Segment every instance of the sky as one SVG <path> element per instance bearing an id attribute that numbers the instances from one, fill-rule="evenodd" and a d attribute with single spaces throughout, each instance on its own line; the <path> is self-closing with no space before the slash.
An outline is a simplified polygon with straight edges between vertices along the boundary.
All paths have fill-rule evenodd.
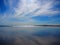
<path id="1" fill-rule="evenodd" d="M 48 25 L 52 24 L 56 24 L 54 25 L 58 24 L 59 26 L 60 22 L 60 0 L 0 0 L 0 25 L 41 25 L 50 24 Z"/>

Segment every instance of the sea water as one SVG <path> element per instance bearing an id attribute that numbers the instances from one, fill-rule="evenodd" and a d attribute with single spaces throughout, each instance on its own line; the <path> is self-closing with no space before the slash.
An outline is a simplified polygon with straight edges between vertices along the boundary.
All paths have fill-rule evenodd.
<path id="1" fill-rule="evenodd" d="M 60 45 L 60 27 L 0 27 L 0 45 Z"/>

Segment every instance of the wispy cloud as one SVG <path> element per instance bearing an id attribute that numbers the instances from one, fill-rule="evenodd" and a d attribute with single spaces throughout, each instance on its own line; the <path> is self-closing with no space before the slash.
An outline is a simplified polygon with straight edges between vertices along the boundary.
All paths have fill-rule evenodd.
<path id="1" fill-rule="evenodd" d="M 50 1 L 46 0 L 45 1 L 43 0 L 39 2 L 37 1 L 39 0 L 29 0 L 31 1 L 27 0 L 22 0 L 20 4 L 19 2 L 19 6 L 16 8 L 15 9 L 16 15 L 14 16 L 21 16 L 19 17 L 23 16 L 27 16 L 25 15 L 30 14 L 29 17 L 30 15 L 33 16 L 46 15 L 53 15 L 59 13 L 59 11 L 55 10 L 57 11 L 54 11 L 50 8 L 53 8 L 54 3 L 53 5 L 54 1 L 52 1 L 48 0 Z M 37 9 L 38 9 L 38 10 L 37 11 Z"/>
<path id="2" fill-rule="evenodd" d="M 33 17 L 45 15 L 48 16 L 52 16 L 56 14 L 60 14 L 60 11 L 59 10 L 55 10 L 51 9 L 55 6 L 54 5 L 58 4 L 59 1 L 51 0 L 4 0 L 5 7 L 6 6 L 10 8 L 5 12 L 7 13 L 4 13 L 4 16 L 0 18 L 1 19 L 3 19 L 7 21 L 9 20 L 7 19 L 16 18 L 18 20 L 25 20 L 24 23 L 29 23 L 30 24 L 34 22 L 35 22 L 35 20 L 31 18 Z M 1 21 L 2 21 L 3 20 L 1 20 Z M 10 22 L 8 22 L 8 23 L 9 23 Z"/>

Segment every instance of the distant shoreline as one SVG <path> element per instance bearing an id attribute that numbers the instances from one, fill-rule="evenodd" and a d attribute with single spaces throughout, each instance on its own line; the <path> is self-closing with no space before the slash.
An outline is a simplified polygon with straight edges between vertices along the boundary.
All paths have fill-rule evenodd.
<path id="1" fill-rule="evenodd" d="M 0 27 L 11 27 L 13 26 L 7 25 L 0 25 Z"/>
<path id="2" fill-rule="evenodd" d="M 35 26 L 34 27 L 36 26 L 41 27 L 39 26 L 46 27 L 60 27 L 60 25 L 30 25 L 32 26 L 27 25 L 26 27 L 31 27 Z M 0 25 L 0 27 L 13 27 L 15 26 L 5 25 Z M 21 26 L 19 27 L 25 27 L 23 26 L 25 25 Z"/>
<path id="3" fill-rule="evenodd" d="M 51 27 L 60 27 L 60 25 L 34 25 L 36 26 L 40 26 Z"/>

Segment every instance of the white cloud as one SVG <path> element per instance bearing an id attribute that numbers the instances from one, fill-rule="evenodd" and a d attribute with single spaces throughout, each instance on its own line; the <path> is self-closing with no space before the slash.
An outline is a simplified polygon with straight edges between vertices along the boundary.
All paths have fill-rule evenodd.
<path id="1" fill-rule="evenodd" d="M 6 6 L 7 5 L 11 8 L 6 12 L 4 17 L 3 17 L 0 19 L 4 19 L 7 17 L 8 18 L 16 18 L 24 20 L 27 20 L 26 23 L 33 23 L 34 21 L 31 17 L 43 15 L 48 15 L 46 16 L 54 15 L 60 13 L 57 9 L 57 11 L 54 11 L 50 8 L 52 8 L 54 4 L 53 5 L 54 0 L 18 0 L 20 1 L 14 0 L 9 0 L 7 1 L 9 3 L 5 3 L 7 2 L 5 0 L 4 2 Z M 14 11 L 14 14 L 11 13 Z M 6 15 L 10 15 L 8 17 Z M 16 6 L 13 6 L 14 5 Z M 8 12 L 8 13 L 7 14 L 7 12 Z M 6 20 L 7 20 L 8 19 L 6 19 Z"/>
<path id="2" fill-rule="evenodd" d="M 44 0 L 42 1 L 40 0 L 40 2 L 37 0 L 23 0 L 19 1 L 22 2 L 18 4 L 17 8 L 14 8 L 15 12 L 15 16 L 18 17 L 24 17 L 28 14 L 30 13 L 32 18 L 32 16 L 37 16 L 45 14 L 45 15 L 52 14 L 54 15 L 55 14 L 58 13 L 58 11 L 54 11 L 50 9 L 53 7 L 53 2 L 55 1 L 49 0 Z M 37 11 L 35 10 L 40 9 Z M 30 16 L 29 14 L 28 16 Z M 35 13 L 35 11 L 36 11 L 36 12 Z M 55 13 L 55 12 L 56 12 L 56 13 Z"/>
<path id="3" fill-rule="evenodd" d="M 17 8 L 15 8 L 16 15 L 14 16 L 22 16 L 27 14 L 31 12 L 35 12 L 33 11 L 35 10 L 40 7 L 37 5 L 39 4 L 34 3 L 37 1 L 33 0 L 29 1 L 30 0 L 21 0 L 21 4 L 20 2 Z"/>
<path id="4" fill-rule="evenodd" d="M 26 17 L 26 15 L 28 15 L 27 17 L 29 16 L 29 17 L 32 17 L 32 16 L 47 15 L 49 16 L 50 14 L 53 15 L 59 13 L 58 9 L 57 11 L 54 11 L 50 9 L 53 7 L 54 4 L 53 4 L 54 3 L 54 0 L 7 0 L 8 3 L 6 3 L 6 1 L 4 1 L 5 2 L 5 5 L 9 5 L 10 9 L 8 12 L 12 13 L 14 11 L 14 14 L 11 14 L 11 15 L 14 15 L 14 17 L 17 17 L 17 18 L 20 17 L 21 18 L 21 17 Z M 6 11 L 6 15 L 8 15 Z M 14 6 L 14 4 L 16 5 Z M 9 14 L 10 15 L 10 14 Z"/>

